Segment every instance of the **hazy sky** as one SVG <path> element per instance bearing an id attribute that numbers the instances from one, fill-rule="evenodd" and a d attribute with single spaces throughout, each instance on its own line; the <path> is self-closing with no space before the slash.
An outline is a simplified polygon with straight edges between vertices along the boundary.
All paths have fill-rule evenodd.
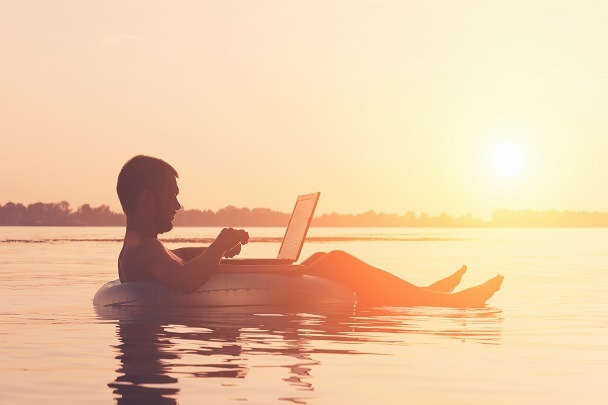
<path id="1" fill-rule="evenodd" d="M 291 210 L 296 194 L 322 191 L 318 212 L 356 213 L 361 211 L 452 213 L 488 217 L 495 208 L 608 211 L 608 53 L 608 3 L 601 1 L 460 1 L 456 0 L 384 1 L 14 1 L 0 0 L 0 202 L 57 202 L 107 204 L 119 210 L 114 184 L 122 163 L 137 153 L 149 154 L 168 160 L 180 173 L 181 202 L 188 208 L 216 209 L 229 205 Z M 495 166 L 505 141 L 515 149 L 521 168 L 507 178 Z M 506 156 L 507 169 L 514 158 Z"/>

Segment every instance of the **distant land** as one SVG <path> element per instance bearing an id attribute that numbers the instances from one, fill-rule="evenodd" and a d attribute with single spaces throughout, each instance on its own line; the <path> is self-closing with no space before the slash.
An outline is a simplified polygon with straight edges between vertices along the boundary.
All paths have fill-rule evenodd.
<path id="1" fill-rule="evenodd" d="M 499 227 L 576 227 L 595 228 L 608 227 L 608 212 L 510 210 L 505 208 L 495 210 L 490 220 L 476 219 L 471 214 L 455 217 L 443 212 L 437 216 L 432 216 L 423 212 L 419 214 L 409 211 L 402 215 L 369 211 L 358 214 L 341 214 L 335 213 L 319 215 L 313 219 L 312 226 L 321 227 L 463 227 L 476 228 Z M 125 226 L 125 218 L 123 213 L 114 212 L 106 205 L 95 207 L 85 204 L 73 210 L 67 201 L 56 203 L 36 203 L 27 205 L 9 202 L 0 206 L 0 226 Z M 195 209 L 178 211 L 174 220 L 174 225 L 184 227 L 285 227 L 291 214 L 276 211 L 266 208 L 238 208 L 234 206 L 228 206 L 216 211 Z"/>

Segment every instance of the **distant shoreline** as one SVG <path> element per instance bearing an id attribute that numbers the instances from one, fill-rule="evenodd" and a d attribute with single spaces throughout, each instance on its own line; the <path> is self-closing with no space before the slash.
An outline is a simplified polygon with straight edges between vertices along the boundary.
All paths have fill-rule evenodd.
<path id="1" fill-rule="evenodd" d="M 411 211 L 401 215 L 392 213 L 378 213 L 374 211 L 368 211 L 358 214 L 341 214 L 337 213 L 325 214 L 313 218 L 311 226 L 316 227 L 351 228 L 608 228 L 608 212 L 562 211 L 540 211 L 524 210 L 516 211 L 504 208 L 495 210 L 490 220 L 477 219 L 471 214 L 455 217 L 446 213 L 435 216 L 424 213 L 417 214 Z M 0 206 L 0 226 L 60 226 L 64 227 L 109 226 L 124 226 L 126 221 L 123 213 L 114 212 L 106 204 L 95 208 L 86 203 L 73 211 L 67 201 L 56 203 L 36 203 L 27 205 L 10 202 Z M 178 210 L 173 223 L 177 227 L 286 227 L 291 215 L 266 208 L 238 208 L 233 205 L 215 211 L 209 210 Z"/>

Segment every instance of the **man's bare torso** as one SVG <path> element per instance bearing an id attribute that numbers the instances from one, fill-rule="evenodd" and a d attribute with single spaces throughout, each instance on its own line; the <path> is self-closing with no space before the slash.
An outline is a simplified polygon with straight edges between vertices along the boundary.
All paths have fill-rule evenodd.
<path id="1" fill-rule="evenodd" d="M 148 269 L 149 265 L 146 261 L 150 247 L 150 243 L 156 238 L 150 237 L 146 237 L 139 232 L 129 231 L 125 236 L 122 249 L 118 259 L 118 263 L 119 277 L 121 282 L 129 282 L 150 280 L 154 280 L 154 277 Z M 171 251 L 166 250 L 174 256 L 175 256 Z M 180 260 L 177 255 L 175 259 Z"/>

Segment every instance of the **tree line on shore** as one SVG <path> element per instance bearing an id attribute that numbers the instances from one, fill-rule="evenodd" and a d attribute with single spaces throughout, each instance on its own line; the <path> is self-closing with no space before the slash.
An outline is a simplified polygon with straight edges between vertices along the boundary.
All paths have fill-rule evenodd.
<path id="1" fill-rule="evenodd" d="M 540 211 L 523 210 L 519 211 L 502 208 L 495 211 L 490 220 L 477 219 L 470 214 L 456 217 L 445 213 L 435 216 L 424 213 L 417 214 L 411 211 L 401 215 L 369 211 L 358 214 L 341 214 L 335 213 L 319 215 L 313 219 L 312 226 L 321 227 L 608 227 L 608 212 Z M 95 207 L 85 204 L 73 210 L 67 200 L 56 203 L 36 203 L 27 205 L 9 202 L 0 206 L 0 226 L 124 226 L 126 222 L 124 214 L 115 212 L 106 205 Z M 208 210 L 179 210 L 173 222 L 175 226 L 244 227 L 285 227 L 289 220 L 290 214 L 272 210 L 267 208 L 239 208 L 231 205 L 216 211 Z"/>
<path id="2" fill-rule="evenodd" d="M 66 201 L 62 201 L 58 203 L 42 203 L 40 202 L 27 205 L 9 202 L 4 205 L 0 205 L 0 225 L 5 226 L 121 226 L 126 223 L 124 214 L 111 211 L 110 207 L 106 205 L 102 205 L 98 207 L 92 207 L 88 204 L 83 205 L 74 210 L 70 209 L 70 204 Z"/>

